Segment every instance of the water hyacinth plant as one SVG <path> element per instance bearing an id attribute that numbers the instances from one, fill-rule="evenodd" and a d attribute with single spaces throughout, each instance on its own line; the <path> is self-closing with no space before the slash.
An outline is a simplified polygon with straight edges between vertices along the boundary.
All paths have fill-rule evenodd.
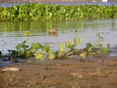
<path id="1" fill-rule="evenodd" d="M 102 42 L 103 44 L 104 40 L 100 35 L 100 33 L 98 33 L 96 34 L 98 38 L 94 44 L 92 44 L 89 42 L 86 43 L 86 47 L 85 50 L 87 53 L 87 55 L 100 55 L 104 54 L 108 55 L 108 50 L 110 47 L 109 43 L 108 45 L 107 43 L 107 47 L 103 47 Z"/>
<path id="2" fill-rule="evenodd" d="M 36 52 L 35 54 L 35 58 L 38 60 L 41 60 L 44 55 L 40 52 Z"/>
<path id="3" fill-rule="evenodd" d="M 86 45 L 87 46 L 83 49 L 80 49 L 79 46 L 82 40 L 80 37 L 77 37 L 73 39 L 73 43 L 72 44 L 72 40 L 68 40 L 65 42 L 65 46 L 63 43 L 59 43 L 58 46 L 58 51 L 53 52 L 50 48 L 49 45 L 42 45 L 39 43 L 33 43 L 30 45 L 27 44 L 27 38 L 30 33 L 26 32 L 23 34 L 28 36 L 26 36 L 26 40 L 20 44 L 19 43 L 16 47 L 16 50 L 10 51 L 10 54 L 13 59 L 18 58 L 16 57 L 25 58 L 35 57 L 36 60 L 41 60 L 42 58 L 46 58 L 51 60 L 59 58 L 57 59 L 64 59 L 61 57 L 65 56 L 69 58 L 75 55 L 80 56 L 82 58 L 86 58 L 86 56 L 94 55 L 96 56 L 106 54 L 104 55 L 108 55 L 108 50 L 110 47 L 109 43 L 108 45 L 107 43 L 107 47 L 103 47 L 102 42 L 102 41 L 104 41 L 102 37 L 101 37 L 99 33 L 97 33 L 97 37 L 98 37 L 95 43 L 93 45 L 91 42 L 87 42 Z M 100 40 L 101 42 L 99 42 Z"/>
<path id="4" fill-rule="evenodd" d="M 27 21 L 31 20 L 30 21 L 34 20 L 35 22 L 35 20 L 42 21 L 59 21 L 66 20 L 64 21 L 71 20 L 80 20 L 97 19 L 104 19 L 113 18 L 117 18 L 117 8 L 113 3 L 111 6 L 101 5 L 103 6 L 95 5 L 84 5 L 86 4 L 80 5 L 76 5 L 78 4 L 72 5 L 51 5 L 49 4 L 32 3 L 24 5 L 19 4 L 19 5 L 14 4 L 13 7 L 0 7 L 0 21 Z"/>
<path id="5" fill-rule="evenodd" d="M 58 56 L 57 54 L 58 58 L 59 58 L 64 55 L 65 55 L 65 47 L 63 43 L 59 43 L 58 46 L 59 51 L 58 52 Z"/>
<path id="6" fill-rule="evenodd" d="M 64 43 L 66 43 L 66 47 L 68 48 L 72 48 L 73 46 L 72 45 L 72 41 L 70 40 L 68 40 Z"/>

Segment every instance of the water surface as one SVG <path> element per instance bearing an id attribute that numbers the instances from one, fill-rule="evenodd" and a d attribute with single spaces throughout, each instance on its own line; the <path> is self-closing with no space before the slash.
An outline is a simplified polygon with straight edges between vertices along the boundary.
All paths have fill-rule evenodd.
<path id="1" fill-rule="evenodd" d="M 85 47 L 85 43 L 89 41 L 90 42 L 91 40 L 93 44 L 96 40 L 97 39 L 96 34 L 98 32 L 100 33 L 103 38 L 104 36 L 104 45 L 110 43 L 111 45 L 111 47 L 117 47 L 117 19 L 106 19 L 104 20 L 93 20 L 79 21 L 55 22 L 41 22 L 37 21 L 23 22 L 0 22 L 0 51 L 2 51 L 4 53 L 8 53 L 7 51 L 8 49 L 13 50 L 17 44 L 21 43 L 25 40 L 25 36 L 23 34 L 24 31 L 30 31 L 31 34 L 29 35 L 28 40 L 28 44 L 30 44 L 33 42 L 38 42 L 44 45 L 45 44 L 49 44 L 52 50 L 57 50 L 58 48 L 58 43 L 63 42 L 61 43 L 65 43 L 66 40 L 73 40 L 73 38 L 77 37 L 81 37 L 82 39 L 82 43 L 80 44 L 80 48 L 81 48 Z M 57 29 L 57 35 L 49 35 L 48 31 L 50 30 L 48 29 Z"/>

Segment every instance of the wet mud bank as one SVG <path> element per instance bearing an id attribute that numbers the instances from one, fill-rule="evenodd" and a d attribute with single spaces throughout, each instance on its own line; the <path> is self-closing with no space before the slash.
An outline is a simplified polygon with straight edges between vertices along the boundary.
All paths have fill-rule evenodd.
<path id="1" fill-rule="evenodd" d="M 89 59 L 84 59 L 86 60 L 80 59 L 76 59 L 78 58 L 73 59 L 59 60 L 46 60 L 38 63 L 32 64 L 28 64 L 24 63 L 20 64 L 15 64 L 11 67 L 16 67 L 21 69 L 21 71 L 11 72 L 13 71 L 1 72 L 0 73 L 0 88 L 117 88 L 117 57 L 89 57 Z M 4 68 L 0 68 L 0 72 L 2 69 Z"/>

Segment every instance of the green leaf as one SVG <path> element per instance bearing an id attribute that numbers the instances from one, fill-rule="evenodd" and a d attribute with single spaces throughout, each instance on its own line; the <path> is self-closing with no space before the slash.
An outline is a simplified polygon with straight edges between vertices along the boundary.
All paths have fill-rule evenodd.
<path id="1" fill-rule="evenodd" d="M 89 53 L 90 57 L 92 55 L 96 55 L 96 53 L 92 52 L 94 53 Z"/>
<path id="2" fill-rule="evenodd" d="M 25 49 L 29 47 L 30 46 L 26 44 L 27 41 L 26 40 L 22 43 L 17 45 L 16 48 L 19 53 L 22 47 L 24 50 L 27 50 Z"/>
<path id="3" fill-rule="evenodd" d="M 97 52 L 98 55 L 101 55 L 102 53 L 101 49 L 100 51 L 99 49 Z"/>
<path id="4" fill-rule="evenodd" d="M 30 13 L 29 12 L 29 16 L 32 16 L 34 14 Z"/>
<path id="5" fill-rule="evenodd" d="M 63 52 L 65 48 L 63 43 L 60 43 L 58 44 L 59 52 Z"/>
<path id="6" fill-rule="evenodd" d="M 82 41 L 80 37 L 78 37 L 74 39 L 74 45 L 79 45 L 81 42 Z"/>
<path id="7" fill-rule="evenodd" d="M 88 47 L 88 52 L 91 52 L 92 50 L 91 46 L 89 49 Z"/>
<path id="8" fill-rule="evenodd" d="M 34 52 L 38 49 L 42 47 L 43 46 L 38 43 L 32 43 L 31 46 L 31 51 Z"/>
<path id="9" fill-rule="evenodd" d="M 103 49 L 103 48 L 102 44 L 97 45 L 99 46 L 99 49 Z"/>
<path id="10" fill-rule="evenodd" d="M 43 47 L 42 50 L 43 52 L 47 54 L 50 49 L 49 45 L 47 45 Z"/>
<path id="11" fill-rule="evenodd" d="M 30 50 L 26 50 L 28 51 L 25 51 L 25 58 L 28 58 L 32 56 L 32 54 Z"/>
<path id="12" fill-rule="evenodd" d="M 66 47 L 69 48 L 73 47 L 72 46 L 72 41 L 70 40 L 68 40 L 64 43 L 66 43 Z"/>
<path id="13" fill-rule="evenodd" d="M 50 60 L 52 60 L 56 57 L 55 53 L 54 53 L 50 50 L 49 49 L 48 56 Z"/>
<path id="14" fill-rule="evenodd" d="M 18 55 L 18 52 L 14 50 L 11 52 L 11 56 L 14 60 Z"/>
<path id="15" fill-rule="evenodd" d="M 24 47 L 22 46 L 25 44 L 21 43 L 23 44 L 18 44 L 16 47 L 17 51 L 20 52 L 20 49 Z"/>
<path id="16" fill-rule="evenodd" d="M 108 48 L 104 48 L 104 52 L 107 56 L 108 54 Z"/>
<path id="17" fill-rule="evenodd" d="M 43 56 L 44 55 L 40 52 L 36 52 L 35 54 L 35 58 L 39 60 L 41 60 Z"/>
<path id="18" fill-rule="evenodd" d="M 80 54 L 80 57 L 84 59 L 85 59 L 87 54 L 88 53 L 84 52 Z"/>
<path id="19" fill-rule="evenodd" d="M 92 47 L 92 44 L 89 42 L 87 42 L 86 45 L 86 49 L 88 49 Z"/>

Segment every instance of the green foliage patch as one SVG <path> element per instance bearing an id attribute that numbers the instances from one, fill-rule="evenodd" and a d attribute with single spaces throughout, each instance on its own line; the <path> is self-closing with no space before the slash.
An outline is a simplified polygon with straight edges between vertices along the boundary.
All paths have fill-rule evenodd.
<path id="1" fill-rule="evenodd" d="M 5 7 L 7 8 L 0 7 L 0 21 L 27 21 L 31 20 L 32 22 L 32 20 L 45 21 L 60 21 L 67 20 L 65 21 L 70 20 L 80 20 L 97 19 L 104 19 L 113 18 L 117 18 L 117 6 L 116 8 L 114 4 L 110 5 L 112 6 L 101 5 L 103 6 L 95 5 L 84 5 L 86 4 L 80 5 L 76 5 L 78 4 L 72 5 L 57 5 L 43 4 L 37 3 L 39 4 L 33 3 L 34 4 L 30 3 L 31 4 L 21 5 L 22 4 L 16 5 L 14 3 L 13 7 Z"/>
<path id="2" fill-rule="evenodd" d="M 82 42 L 82 39 L 79 37 L 74 38 L 72 43 L 72 40 L 68 40 L 64 43 L 66 44 L 60 43 L 58 43 L 58 49 L 57 51 L 53 51 L 51 50 L 49 45 L 42 45 L 39 43 L 32 43 L 30 46 L 27 42 L 27 38 L 28 36 L 30 33 L 28 32 L 24 32 L 24 35 L 26 35 L 26 37 L 26 39 L 22 43 L 17 45 L 16 48 L 16 50 L 10 51 L 10 56 L 11 54 L 12 59 L 14 59 L 18 57 L 22 58 L 26 58 L 27 59 L 31 57 L 35 57 L 36 60 L 41 60 L 42 58 L 46 58 L 51 60 L 56 59 L 64 59 L 61 57 L 65 57 L 70 58 L 75 55 L 80 56 L 82 58 L 86 58 L 88 56 L 93 55 L 97 56 L 102 55 L 108 55 L 108 50 L 110 46 L 108 43 L 105 48 L 104 46 L 103 48 L 103 44 L 102 43 L 104 42 L 102 37 L 101 37 L 99 33 L 97 33 L 97 37 L 98 37 L 96 41 L 94 41 L 96 42 L 92 44 L 91 42 L 87 42 L 85 45 L 85 48 L 84 49 L 80 49 L 79 47 L 81 42 Z M 28 34 L 28 35 L 27 35 L 25 34 Z"/>

